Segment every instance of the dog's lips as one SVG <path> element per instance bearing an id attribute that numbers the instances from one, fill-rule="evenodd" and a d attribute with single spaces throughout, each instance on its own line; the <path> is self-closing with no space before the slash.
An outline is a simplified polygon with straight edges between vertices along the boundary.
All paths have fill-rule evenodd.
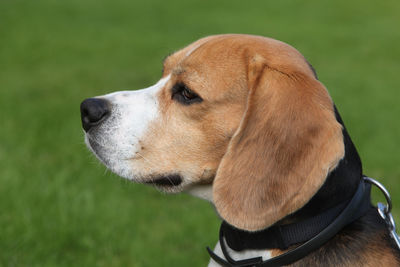
<path id="1" fill-rule="evenodd" d="M 163 175 L 151 175 L 146 177 L 139 180 L 132 179 L 128 176 L 122 176 L 137 182 L 152 185 L 157 187 L 160 189 L 164 189 L 177 187 L 181 185 L 184 179 L 178 174 L 165 174 Z M 96 155 L 99 160 L 108 167 L 112 166 L 108 158 L 103 156 L 102 150 L 102 146 L 98 142 L 94 140 L 86 133 L 86 140 L 87 144 L 92 152 Z"/>
<path id="2" fill-rule="evenodd" d="M 158 177 L 145 182 L 146 184 L 150 184 L 160 186 L 177 186 L 181 184 L 182 183 L 182 179 L 180 175 L 174 174 L 175 175 L 170 175 Z"/>

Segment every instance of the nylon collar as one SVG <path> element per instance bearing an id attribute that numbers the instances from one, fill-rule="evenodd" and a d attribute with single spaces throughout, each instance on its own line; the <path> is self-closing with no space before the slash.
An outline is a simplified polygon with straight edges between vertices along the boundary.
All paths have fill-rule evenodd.
<path id="1" fill-rule="evenodd" d="M 266 267 L 284 266 L 295 262 L 299 260 L 320 247 L 328 241 L 334 236 L 344 227 L 357 219 L 367 212 L 371 206 L 370 199 L 370 193 L 371 185 L 362 179 L 355 193 L 350 201 L 340 204 L 309 219 L 293 224 L 278 226 L 273 226 L 259 232 L 251 233 L 234 228 L 225 222 L 221 223 L 219 239 L 221 248 L 226 260 L 223 259 L 216 255 L 211 249 L 207 247 L 208 252 L 212 258 L 222 266 L 243 267 L 251 266 Z M 225 244 L 225 240 L 229 247 L 235 250 L 252 249 L 269 249 L 274 248 L 285 249 L 293 244 L 303 243 L 303 244 L 285 253 L 271 259 L 264 261 L 259 257 L 236 261 L 229 256 Z"/>

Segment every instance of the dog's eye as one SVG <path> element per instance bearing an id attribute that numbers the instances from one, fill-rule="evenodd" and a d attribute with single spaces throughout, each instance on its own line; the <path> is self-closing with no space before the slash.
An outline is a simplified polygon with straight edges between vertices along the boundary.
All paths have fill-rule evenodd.
<path id="1" fill-rule="evenodd" d="M 199 95 L 198 95 L 190 89 L 184 84 L 182 83 L 177 83 L 172 89 L 172 99 L 173 99 L 183 104 L 188 105 L 189 105 L 196 102 L 201 102 L 202 100 Z"/>
<path id="2" fill-rule="evenodd" d="M 197 95 L 185 88 L 186 89 L 183 89 L 181 93 L 182 95 L 185 99 L 185 100 L 189 101 L 197 97 Z"/>

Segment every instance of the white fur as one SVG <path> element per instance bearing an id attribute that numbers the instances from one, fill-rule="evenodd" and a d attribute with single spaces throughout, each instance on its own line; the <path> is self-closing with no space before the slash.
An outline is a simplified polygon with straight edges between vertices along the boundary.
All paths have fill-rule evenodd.
<path id="1" fill-rule="evenodd" d="M 204 185 L 194 185 L 187 189 L 186 192 L 194 196 L 208 201 L 212 203 L 213 202 L 212 191 L 212 184 L 208 184 Z"/>
<path id="2" fill-rule="evenodd" d="M 130 179 L 134 179 L 140 175 L 139 173 L 132 174 L 133 166 L 132 160 L 141 149 L 140 140 L 146 132 L 150 123 L 160 115 L 157 94 L 165 85 L 171 76 L 167 76 L 154 85 L 145 89 L 133 91 L 121 91 L 98 97 L 108 100 L 111 104 L 111 108 L 110 117 L 95 130 L 94 134 L 90 131 L 86 134 L 85 139 L 86 143 L 89 147 L 102 162 L 115 173 L 123 177 Z"/>
<path id="3" fill-rule="evenodd" d="M 240 260 L 252 258 L 257 257 L 262 257 L 263 261 L 267 260 L 271 258 L 271 253 L 270 251 L 265 249 L 261 250 L 244 250 L 239 252 L 231 249 L 227 246 L 225 240 L 224 241 L 225 245 L 229 254 L 229 256 L 235 260 Z M 220 241 L 219 241 L 216 246 L 214 250 L 214 253 L 219 256 L 223 259 L 226 259 L 223 255 L 222 250 L 220 245 Z M 217 263 L 211 258 L 209 262 L 208 267 L 219 267 L 221 266 Z"/>

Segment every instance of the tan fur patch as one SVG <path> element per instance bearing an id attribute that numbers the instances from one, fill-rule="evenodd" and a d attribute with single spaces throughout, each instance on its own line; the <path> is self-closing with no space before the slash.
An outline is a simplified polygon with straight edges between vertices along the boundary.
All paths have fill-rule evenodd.
<path id="1" fill-rule="evenodd" d="M 363 257 L 362 263 L 359 265 L 362 266 L 372 267 L 377 266 L 400 266 L 400 263 L 394 254 L 396 253 L 393 249 L 386 245 L 387 241 L 385 237 L 387 234 L 384 230 L 378 234 L 376 236 L 373 240 L 362 253 Z"/>

